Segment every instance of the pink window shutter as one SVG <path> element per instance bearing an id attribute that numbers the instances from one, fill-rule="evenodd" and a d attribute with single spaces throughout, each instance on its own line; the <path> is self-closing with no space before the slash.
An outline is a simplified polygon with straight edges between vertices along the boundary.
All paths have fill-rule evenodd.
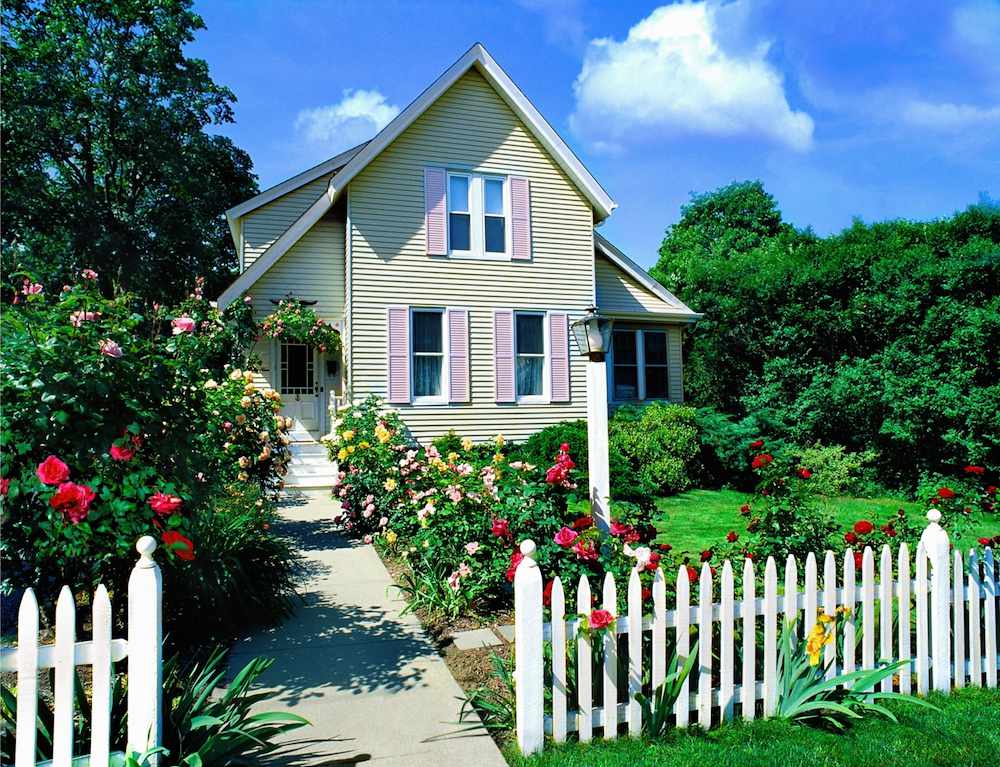
<path id="1" fill-rule="evenodd" d="M 495 310 L 494 318 L 495 374 L 496 396 L 496 403 L 511 403 L 515 401 L 514 360 L 514 314 L 512 310 Z"/>
<path id="2" fill-rule="evenodd" d="M 548 315 L 550 338 L 550 399 L 554 402 L 568 402 L 570 398 L 568 317 L 566 313 L 559 313 L 553 312 Z"/>
<path id="3" fill-rule="evenodd" d="M 388 402 L 395 404 L 409 403 L 410 399 L 410 374 L 409 309 L 404 306 L 388 307 L 387 314 L 388 380 Z"/>
<path id="4" fill-rule="evenodd" d="M 449 354 L 449 401 L 454 402 L 468 402 L 470 398 L 469 337 L 469 317 L 468 310 L 462 309 L 449 309 L 447 314 L 448 320 Z"/>
<path id="5" fill-rule="evenodd" d="M 438 168 L 424 168 L 426 247 L 427 255 L 447 255 L 446 175 L 445 170 Z"/>
<path id="6" fill-rule="evenodd" d="M 529 180 L 525 177 L 511 176 L 509 180 L 511 207 L 511 222 L 512 260 L 527 260 L 531 259 L 530 200 Z"/>

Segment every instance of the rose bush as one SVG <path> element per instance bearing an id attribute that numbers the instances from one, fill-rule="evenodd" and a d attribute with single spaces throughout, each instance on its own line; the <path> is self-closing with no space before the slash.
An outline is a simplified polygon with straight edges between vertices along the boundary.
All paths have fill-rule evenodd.
<path id="1" fill-rule="evenodd" d="M 79 593 L 103 581 L 113 593 L 123 594 L 139 536 L 150 534 L 160 541 L 164 569 L 188 567 L 200 558 L 225 557 L 227 552 L 207 549 L 193 531 L 222 496 L 242 495 L 241 484 L 257 487 L 260 513 L 270 513 L 287 455 L 284 419 L 277 419 L 278 402 L 251 388 L 244 374 L 227 366 L 244 357 L 254 329 L 245 327 L 250 307 L 242 303 L 223 315 L 202 298 L 200 283 L 180 308 L 144 307 L 129 295 L 102 297 L 85 269 L 78 282 L 50 292 L 30 281 L 16 293 L 17 302 L 3 309 L 4 348 L 0 395 L 4 403 L 0 419 L 0 485 L 4 533 L 2 543 L 4 590 L 32 585 L 47 605 L 63 582 Z M 244 455 L 254 461 L 244 472 L 239 462 Z"/>

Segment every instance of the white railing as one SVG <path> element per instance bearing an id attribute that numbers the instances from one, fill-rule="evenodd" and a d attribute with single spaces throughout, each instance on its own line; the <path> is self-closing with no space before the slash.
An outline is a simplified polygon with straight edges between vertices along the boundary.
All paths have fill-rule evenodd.
<path id="1" fill-rule="evenodd" d="M 526 755 L 541 750 L 546 733 L 562 743 L 573 730 L 586 743 L 598 727 L 606 740 L 618 737 L 619 724 L 627 723 L 630 736 L 641 733 L 642 711 L 634 693 L 652 691 L 664 681 L 668 659 L 668 631 L 678 658 L 697 652 L 697 660 L 674 706 L 674 723 L 682 727 L 694 722 L 703 727 L 741 715 L 746 720 L 773 714 L 777 701 L 777 656 L 780 633 L 786 622 L 796 618 L 798 635 L 809 632 L 820 611 L 833 616 L 841 606 L 850 612 L 836 622 L 841 641 L 825 645 L 826 676 L 875 667 L 877 660 L 907 661 L 895 675 L 881 682 L 881 689 L 924 694 L 967 685 L 997 687 L 998 583 L 993 550 L 950 553 L 949 537 L 937 523 L 941 515 L 933 509 L 916 552 L 914 579 L 908 547 L 901 544 L 895 559 L 887 546 L 880 551 L 877 581 L 875 555 L 869 547 L 863 551 L 859 586 L 854 555 L 849 550 L 843 557 L 840 584 L 836 557 L 828 551 L 823 559 L 821 586 L 816 556 L 808 555 L 800 589 L 799 564 L 788 556 L 780 591 L 776 563 L 770 557 L 764 566 L 763 597 L 758 597 L 754 562 L 743 562 L 741 595 L 737 600 L 733 567 L 727 559 L 721 570 L 719 603 L 714 601 L 713 571 L 703 564 L 696 586 L 697 604 L 692 604 L 687 567 L 677 572 L 675 609 L 667 610 L 665 574 L 657 568 L 652 588 L 652 610 L 644 609 L 639 573 L 633 568 L 627 587 L 627 614 L 615 618 L 614 630 L 581 632 L 579 615 L 568 616 L 561 579 L 552 582 L 550 622 L 543 622 L 543 586 L 532 540 L 520 544 L 524 557 L 515 574 L 515 654 L 516 732 L 519 746 Z M 609 572 L 603 582 L 600 606 L 618 616 L 617 584 Z M 589 580 L 581 576 L 576 595 L 577 614 L 589 615 L 593 608 Z M 567 650 L 575 639 L 575 679 L 567 674 Z M 546 675 L 545 642 L 551 645 L 551 668 Z M 604 661 L 594 674 L 594 658 L 600 649 Z M 570 683 L 576 688 L 575 700 L 569 700 Z M 546 702 L 545 687 L 551 686 L 551 703 Z"/>
<path id="2" fill-rule="evenodd" d="M 145 535 L 135 546 L 140 555 L 128 583 L 128 639 L 112 638 L 112 606 L 104 584 L 97 587 L 92 599 L 92 640 L 76 642 L 76 606 L 69 588 L 64 585 L 56 603 L 55 644 L 39 645 L 39 609 L 33 590 L 26 589 L 18 612 L 17 646 L 0 650 L 0 671 L 17 673 L 15 767 L 36 766 L 36 729 L 38 718 L 38 679 L 40 670 L 54 668 L 52 755 L 51 766 L 66 767 L 84 762 L 95 767 L 105 767 L 114 754 L 110 753 L 112 692 L 114 682 L 113 663 L 127 659 L 127 709 L 128 715 L 127 752 L 143 753 L 161 745 L 162 631 L 162 580 L 160 571 L 152 556 L 157 544 L 153 538 Z M 90 756 L 73 759 L 76 666 L 92 666 Z"/>

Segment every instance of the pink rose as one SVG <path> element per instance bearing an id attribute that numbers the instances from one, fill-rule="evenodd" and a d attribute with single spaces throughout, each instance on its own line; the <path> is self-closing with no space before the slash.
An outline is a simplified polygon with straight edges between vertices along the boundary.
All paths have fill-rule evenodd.
<path id="1" fill-rule="evenodd" d="M 591 611 L 589 618 L 589 625 L 592 630 L 600 630 L 606 628 L 614 623 L 615 618 L 609 611 L 601 609 Z"/>
<path id="2" fill-rule="evenodd" d="M 99 348 L 102 355 L 117 359 L 123 357 L 123 352 L 121 348 L 117 343 L 110 339 L 104 339 L 99 342 Z"/>
<path id="3" fill-rule="evenodd" d="M 523 559 L 523 555 L 520 551 L 516 550 L 512 553 L 508 569 L 506 572 L 506 577 L 509 582 L 513 582 L 517 568 Z"/>
<path id="4" fill-rule="evenodd" d="M 469 542 L 465 545 L 465 549 L 468 555 L 472 556 L 479 550 L 480 546 L 479 542 L 473 541 L 474 542 Z"/>
<path id="5" fill-rule="evenodd" d="M 189 333 L 195 331 L 196 324 L 194 320 L 187 316 L 183 316 L 173 319 L 171 323 L 173 335 L 178 335 L 184 333 Z"/>
<path id="6" fill-rule="evenodd" d="M 494 536 L 503 538 L 510 537 L 511 534 L 508 520 L 504 519 L 493 519 L 491 526 L 491 531 Z"/>
<path id="7" fill-rule="evenodd" d="M 49 503 L 52 508 L 62 513 L 67 521 L 76 524 L 84 520 L 89 512 L 89 507 L 95 496 L 93 489 L 88 486 L 80 485 L 70 482 L 63 482 L 59 487 L 55 494 L 51 497 Z"/>
<path id="8" fill-rule="evenodd" d="M 55 456 L 51 455 L 38 465 L 36 472 L 38 478 L 43 484 L 50 485 L 57 485 L 68 480 L 70 474 L 68 466 Z"/>
<path id="9" fill-rule="evenodd" d="M 573 550 L 579 559 L 587 561 L 595 561 L 598 557 L 598 553 L 596 545 L 593 542 L 581 541 L 576 542 Z"/>
<path id="10" fill-rule="evenodd" d="M 81 271 L 81 277 L 86 280 L 93 281 L 97 280 L 98 276 L 98 273 L 92 269 L 87 268 Z"/>
<path id="11" fill-rule="evenodd" d="M 8 495 L 9 489 L 10 480 L 7 478 L 0 478 L 0 496 L 6 497 Z"/>
<path id="12" fill-rule="evenodd" d="M 559 545 L 564 548 L 570 547 L 578 537 L 580 535 L 569 527 L 563 526 L 555 535 L 553 540 Z"/>
<path id="13" fill-rule="evenodd" d="M 126 446 L 123 447 L 116 444 L 112 444 L 109 453 L 112 459 L 116 461 L 126 462 L 131 460 L 135 455 L 135 450 Z"/>
<path id="14" fill-rule="evenodd" d="M 183 502 L 181 498 L 177 496 L 163 493 L 162 491 L 158 491 L 149 498 L 147 502 L 154 512 L 161 516 L 169 516 L 180 509 Z"/>

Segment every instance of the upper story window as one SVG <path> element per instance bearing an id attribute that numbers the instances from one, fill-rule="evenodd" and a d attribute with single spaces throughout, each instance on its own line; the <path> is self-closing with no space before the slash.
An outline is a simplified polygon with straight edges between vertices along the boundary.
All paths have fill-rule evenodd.
<path id="1" fill-rule="evenodd" d="M 411 350 L 413 375 L 412 382 L 412 396 L 414 402 L 434 402 L 444 400 L 445 359 L 444 347 L 444 312 L 440 309 L 414 309 L 411 313 L 411 325 L 412 339 Z"/>
<path id="2" fill-rule="evenodd" d="M 626 401 L 660 399 L 667 399 L 669 395 L 667 332 L 662 330 L 626 329 L 616 329 L 613 334 L 611 367 L 612 371 L 612 396 L 614 401 Z"/>
<path id="3" fill-rule="evenodd" d="M 508 255 L 510 238 L 509 229 L 509 195 L 506 177 L 472 173 L 448 172 L 448 218 L 449 253 L 462 256 L 487 256 L 502 257 Z"/>
<path id="4" fill-rule="evenodd" d="M 516 397 L 521 401 L 543 400 L 545 394 L 545 368 L 547 363 L 544 313 L 515 312 Z"/>

